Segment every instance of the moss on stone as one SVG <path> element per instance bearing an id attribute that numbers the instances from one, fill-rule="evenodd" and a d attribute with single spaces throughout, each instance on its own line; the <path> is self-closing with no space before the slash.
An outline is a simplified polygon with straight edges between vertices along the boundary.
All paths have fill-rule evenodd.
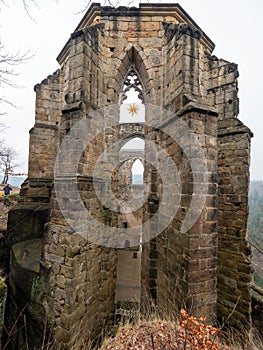
<path id="1" fill-rule="evenodd" d="M 0 290 L 3 290 L 1 289 L 6 288 L 6 286 L 5 279 L 2 277 L 0 277 Z"/>

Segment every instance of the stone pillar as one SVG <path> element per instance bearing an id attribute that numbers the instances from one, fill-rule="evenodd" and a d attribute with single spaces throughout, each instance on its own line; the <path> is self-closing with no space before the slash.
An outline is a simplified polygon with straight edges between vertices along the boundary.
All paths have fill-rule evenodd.
<path id="1" fill-rule="evenodd" d="M 182 23 L 177 25 L 173 23 L 169 23 L 165 25 L 165 34 L 164 38 L 166 42 L 166 45 L 164 49 L 167 53 L 166 57 L 164 81 L 164 88 L 166 91 L 163 105 L 172 110 L 179 109 L 176 101 L 181 94 L 188 94 L 189 96 L 200 97 L 200 79 L 199 56 L 199 52 L 201 48 L 200 40 L 201 36 L 201 32 L 196 28 L 186 23 Z"/>
<path id="2" fill-rule="evenodd" d="M 217 113 L 212 110 L 193 108 L 190 103 L 177 112 L 177 116 L 183 121 L 199 141 L 199 146 L 204 152 L 204 159 L 199 157 L 198 150 L 187 132 L 184 136 L 186 141 L 184 147 L 180 148 L 180 143 L 168 135 L 180 135 L 178 130 L 179 124 L 172 120 L 166 121 L 163 133 L 148 129 L 147 138 L 160 141 L 160 146 L 165 148 L 178 170 L 181 183 L 181 190 L 178 186 L 178 194 L 182 193 L 178 211 L 171 223 L 157 238 L 145 245 L 143 252 L 143 260 L 147 264 L 143 267 L 148 269 L 148 274 L 143 270 L 144 284 L 148 281 L 148 292 L 152 298 L 156 299 L 157 304 L 161 311 L 170 312 L 175 304 L 178 308 L 186 307 L 197 316 L 206 315 L 210 321 L 214 321 L 216 309 L 217 225 L 217 188 L 216 184 L 217 162 Z M 157 172 L 151 180 L 151 193 L 148 200 L 148 217 L 154 216 L 162 200 L 162 188 L 161 181 L 169 180 L 171 186 L 175 180 L 171 175 L 169 168 L 161 170 L 168 173 L 160 180 Z M 187 232 L 183 232 L 183 224 L 192 199 L 195 195 L 194 186 L 201 188 L 207 186 L 206 199 L 203 203 L 203 207 Z M 172 192 L 169 198 L 171 208 L 176 205 L 175 198 L 176 194 Z M 203 174 L 201 164 L 205 161 L 207 165 L 207 173 Z M 193 217 L 200 208 L 193 207 L 191 213 Z M 153 203 L 155 198 L 159 198 L 160 202 Z"/>
<path id="3" fill-rule="evenodd" d="M 250 157 L 250 144 L 251 132 L 237 119 L 227 119 L 220 122 L 218 145 L 219 149 L 218 166 L 218 236 L 219 240 L 218 257 L 218 282 L 217 286 L 218 294 L 218 314 L 219 318 L 222 322 L 232 315 L 228 320 L 229 324 L 242 331 L 245 326 L 248 330 L 251 324 L 251 290 L 252 272 L 250 262 L 250 250 L 247 238 L 248 200 L 249 173 Z"/>
<path id="4" fill-rule="evenodd" d="M 218 281 L 217 285 L 218 299 L 218 318 L 223 324 L 227 318 L 229 324 L 242 332 L 246 329 L 250 330 L 251 322 L 251 294 L 250 287 L 252 275 L 250 261 L 250 251 L 247 234 L 249 177 L 250 155 L 250 142 L 252 135 L 251 131 L 237 118 L 239 112 L 238 87 L 238 79 L 239 73 L 236 64 L 211 56 L 208 61 L 208 98 L 218 111 L 218 236 Z"/>

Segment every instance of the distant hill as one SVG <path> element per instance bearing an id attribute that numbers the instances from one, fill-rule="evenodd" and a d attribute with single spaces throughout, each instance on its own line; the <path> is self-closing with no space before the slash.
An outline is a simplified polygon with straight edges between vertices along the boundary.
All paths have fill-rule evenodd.
<path id="1" fill-rule="evenodd" d="M 252 180 L 250 183 L 250 195 L 252 195 L 255 191 L 259 193 L 261 195 L 263 195 L 263 180 Z"/>
<path id="2" fill-rule="evenodd" d="M 134 174 L 133 176 L 132 183 L 135 184 L 143 184 L 143 175 L 141 174 Z"/>
<path id="3" fill-rule="evenodd" d="M 20 188 L 23 182 L 25 181 L 26 177 L 24 176 L 9 176 L 9 178 L 8 182 L 11 186 L 12 188 L 12 186 Z M 2 183 L 3 177 L 3 175 L 0 175 L 0 183 Z"/>
<path id="4" fill-rule="evenodd" d="M 254 271 L 254 279 L 257 284 L 263 286 L 263 181 L 258 180 L 256 181 L 251 181 L 250 185 L 249 198 L 249 212 L 248 231 L 249 239 L 251 243 L 252 247 L 252 260 Z"/>

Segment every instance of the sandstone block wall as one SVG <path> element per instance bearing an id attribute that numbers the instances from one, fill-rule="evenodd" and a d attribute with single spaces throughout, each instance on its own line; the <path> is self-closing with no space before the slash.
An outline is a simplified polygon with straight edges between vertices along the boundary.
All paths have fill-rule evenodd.
<path id="1" fill-rule="evenodd" d="M 219 315 L 225 315 L 235 310 L 233 315 L 240 327 L 250 321 L 251 309 L 251 294 L 250 287 L 251 279 L 250 250 L 247 240 L 248 199 L 249 165 L 250 135 L 244 126 L 237 120 L 231 121 L 231 127 L 220 128 L 219 137 L 219 171 L 218 175 L 219 183 L 219 190 L 218 205 L 219 209 L 218 218 L 218 234 L 219 242 L 218 265 L 218 305 Z"/>
<path id="2" fill-rule="evenodd" d="M 237 79 L 239 75 L 236 64 L 231 63 L 212 57 L 209 62 L 211 77 L 208 92 L 218 111 L 218 225 L 218 295 L 218 314 L 222 321 L 226 319 L 228 314 L 235 310 L 231 323 L 236 327 L 242 328 L 251 322 L 251 280 L 250 249 L 247 241 L 248 195 L 250 156 L 250 143 L 252 135 L 251 131 L 237 118 L 239 110 L 239 103 L 237 94 L 238 88 Z"/>
<path id="3" fill-rule="evenodd" d="M 124 143 L 137 135 L 162 147 L 177 167 L 180 179 L 171 179 L 169 167 L 162 173 L 173 189 L 167 199 L 168 209 L 166 216 L 170 215 L 169 209 L 174 207 L 178 192 L 181 196 L 177 213 L 160 234 L 144 244 L 142 254 L 142 293 L 145 298 L 153 298 L 160 309 L 165 311 L 186 306 L 195 316 L 206 314 L 212 322 L 216 313 L 225 320 L 236 304 L 235 317 L 229 320 L 233 323 L 250 322 L 251 300 L 249 288 L 251 279 L 250 254 L 247 242 L 247 193 L 249 178 L 250 131 L 237 119 L 238 109 L 237 84 L 238 71 L 236 65 L 212 56 L 214 44 L 178 4 L 141 4 L 139 8 L 111 8 L 93 4 L 69 39 L 57 58 L 61 68 L 36 86 L 36 124 L 30 132 L 30 149 L 28 178 L 21 188 L 21 200 L 9 215 L 7 241 L 11 249 L 10 297 L 11 305 L 18 314 L 25 306 L 25 300 L 30 303 L 24 312 L 31 325 L 37 322 L 39 329 L 47 327 L 58 349 L 80 348 L 90 339 L 94 340 L 110 321 L 114 309 L 117 257 L 116 249 L 103 246 L 89 239 L 98 233 L 87 222 L 85 235 L 71 228 L 69 223 L 72 218 L 81 223 L 87 212 L 102 222 L 98 232 L 103 234 L 103 223 L 112 228 L 122 224 L 121 216 L 100 202 L 95 190 L 95 184 L 106 194 L 110 186 L 99 177 L 93 178 L 97 161 L 107 148 L 119 141 L 118 152 Z M 141 93 L 144 104 L 153 105 L 169 110 L 173 115 L 161 112 L 157 115 L 148 111 L 145 116 L 145 126 L 132 124 L 125 131 L 119 123 L 118 113 L 98 113 L 99 108 L 122 103 L 124 83 L 131 69 L 139 76 L 142 87 Z M 144 222 L 155 215 L 160 206 L 163 196 L 163 184 L 159 170 L 149 162 L 159 165 L 158 154 L 146 145 L 145 154 L 145 183 L 150 192 L 147 202 L 142 208 Z M 193 210 L 190 217 L 195 217 L 194 224 L 183 232 L 182 228 L 193 198 L 202 187 L 208 188 L 201 212 Z M 200 156 L 191 135 L 183 146 L 170 135 L 178 133 L 177 120 L 181 120 L 195 136 L 204 156 Z M 61 178 L 54 178 L 56 158 L 61 147 L 64 151 L 60 159 Z M 102 159 L 106 163 L 121 162 L 121 154 L 109 154 Z M 21 292 L 24 298 L 19 298 L 21 270 L 28 282 Z M 117 191 L 118 168 L 112 170 L 112 187 Z M 32 327 L 26 336 L 32 347 L 37 338 Z M 76 126 L 77 141 L 72 148 L 69 136 Z M 75 185 L 85 207 L 79 207 L 76 194 L 71 193 Z M 57 198 L 53 180 L 63 191 L 63 198 Z M 71 165 L 82 150 L 75 170 Z M 201 171 L 204 158 L 207 168 L 206 172 Z M 80 120 L 86 120 L 84 128 L 79 127 Z M 18 335 L 19 341 L 23 344 L 23 336 Z M 109 244 L 116 238 L 109 237 Z M 34 265 L 29 264 L 33 255 Z M 150 232 L 142 232 L 146 237 Z"/>
<path id="4" fill-rule="evenodd" d="M 188 163 L 195 160 L 196 152 L 192 152 L 192 160 L 188 159 L 182 148 L 175 146 L 170 136 L 172 127 L 176 128 L 176 122 L 173 127 L 173 121 L 167 124 L 167 134 L 163 133 L 158 137 L 162 146 L 169 148 L 169 153 L 179 170 L 181 179 L 181 204 L 175 217 L 163 233 L 150 243 L 149 262 L 149 271 L 148 282 L 150 286 L 151 296 L 156 299 L 162 311 L 169 311 L 175 305 L 179 308 L 183 305 L 187 305 L 196 315 L 207 314 L 211 321 L 215 312 L 217 294 L 216 289 L 217 278 L 216 274 L 217 258 L 217 233 L 216 228 L 217 208 L 216 204 L 217 192 L 216 180 L 217 162 L 217 143 L 216 139 L 217 133 L 217 114 L 208 111 L 200 112 L 189 111 L 185 110 L 182 119 L 199 138 L 206 155 L 208 173 L 206 181 L 202 171 L 195 168 L 195 174 Z M 202 212 L 192 228 L 186 233 L 182 233 L 182 225 L 191 202 L 194 178 L 199 181 L 201 186 L 207 181 L 208 192 L 206 196 L 206 204 Z M 152 196 L 157 195 L 159 199 L 163 194 L 153 191 L 159 186 L 154 186 L 154 182 L 152 178 Z M 152 201 L 148 207 L 148 217 L 154 210 Z M 156 132 L 154 131 L 146 136 L 153 137 Z M 171 206 L 174 201 L 171 193 Z M 168 168 L 166 176 L 170 176 Z M 155 184 L 159 180 L 155 177 Z M 145 253 L 147 254 L 147 247 Z"/>

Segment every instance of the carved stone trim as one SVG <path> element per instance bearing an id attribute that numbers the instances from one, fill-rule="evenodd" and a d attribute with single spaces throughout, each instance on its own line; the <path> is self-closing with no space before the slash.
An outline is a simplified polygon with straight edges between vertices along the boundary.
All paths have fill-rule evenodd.
<path id="1" fill-rule="evenodd" d="M 195 27 L 191 25 L 186 23 L 182 23 L 178 24 L 172 23 L 163 22 L 164 30 L 165 28 L 165 33 L 168 39 L 168 41 L 170 41 L 175 37 L 176 42 L 182 35 L 186 35 L 190 36 L 199 40 L 202 36 L 202 32 L 198 29 Z"/>

